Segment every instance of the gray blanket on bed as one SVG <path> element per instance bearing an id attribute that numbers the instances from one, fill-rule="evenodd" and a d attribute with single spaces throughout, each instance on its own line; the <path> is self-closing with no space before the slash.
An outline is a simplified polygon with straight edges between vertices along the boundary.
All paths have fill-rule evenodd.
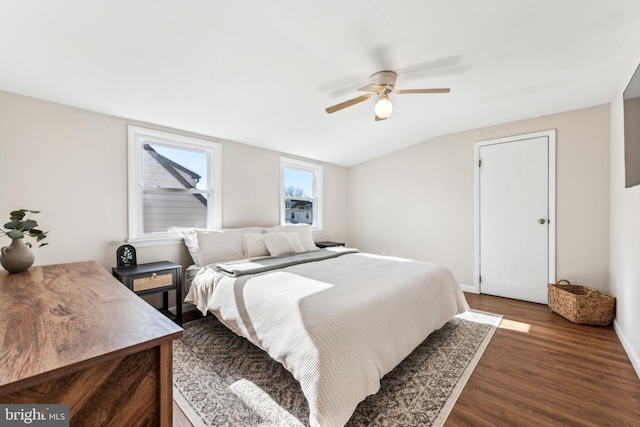
<path id="1" fill-rule="evenodd" d="M 341 247 L 333 247 L 311 251 L 272 257 L 262 257 L 216 264 L 216 270 L 233 277 L 251 274 L 255 274 L 299 264 L 323 260 L 350 253 L 358 253 L 357 249 Z"/>

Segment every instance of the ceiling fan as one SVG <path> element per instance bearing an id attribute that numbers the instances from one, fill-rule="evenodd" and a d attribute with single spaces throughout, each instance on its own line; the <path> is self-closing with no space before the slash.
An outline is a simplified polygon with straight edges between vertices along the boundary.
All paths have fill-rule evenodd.
<path id="1" fill-rule="evenodd" d="M 389 94 L 408 94 L 431 93 L 450 93 L 450 88 L 418 89 L 410 89 L 394 90 L 397 76 L 397 73 L 393 71 L 380 71 L 370 76 L 370 83 L 358 89 L 358 91 L 369 92 L 369 93 L 357 97 L 332 106 L 325 109 L 326 112 L 330 114 L 365 101 L 377 95 L 378 100 L 375 106 L 375 121 L 386 120 L 392 113 L 393 107 L 389 99 Z"/>

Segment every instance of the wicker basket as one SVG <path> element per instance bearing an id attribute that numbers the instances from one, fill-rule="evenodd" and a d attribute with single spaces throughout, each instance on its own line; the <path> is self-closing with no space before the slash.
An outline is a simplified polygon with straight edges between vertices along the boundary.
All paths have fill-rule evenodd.
<path id="1" fill-rule="evenodd" d="M 614 316 L 615 306 L 615 298 L 598 290 L 578 285 L 573 285 L 567 280 L 558 280 L 557 284 L 548 284 L 548 293 L 549 305 L 554 312 L 564 317 L 573 323 L 604 326 L 610 324 Z"/>

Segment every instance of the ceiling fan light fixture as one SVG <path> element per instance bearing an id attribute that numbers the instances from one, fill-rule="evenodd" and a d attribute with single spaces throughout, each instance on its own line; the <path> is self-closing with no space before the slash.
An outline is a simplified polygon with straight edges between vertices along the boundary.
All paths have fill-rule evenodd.
<path id="1" fill-rule="evenodd" d="M 376 117 L 375 121 L 385 120 L 392 114 L 393 106 L 388 97 L 389 94 L 420 94 L 447 93 L 451 92 L 449 88 L 413 89 L 404 89 L 396 90 L 395 87 L 397 74 L 393 71 L 379 71 L 370 76 L 370 83 L 358 89 L 359 91 L 367 93 L 329 107 L 324 109 L 329 115 L 336 112 L 363 102 L 373 97 L 378 98 L 374 108 Z"/>
<path id="2" fill-rule="evenodd" d="M 388 97 L 386 96 L 381 96 L 377 102 L 375 106 L 375 115 L 381 119 L 387 119 L 391 114 L 393 110 L 393 106 Z"/>

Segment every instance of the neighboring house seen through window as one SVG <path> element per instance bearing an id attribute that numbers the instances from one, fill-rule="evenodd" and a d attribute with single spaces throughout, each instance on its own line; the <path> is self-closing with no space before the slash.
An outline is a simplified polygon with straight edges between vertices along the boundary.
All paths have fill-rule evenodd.
<path id="1" fill-rule="evenodd" d="M 281 157 L 281 181 L 282 203 L 281 224 L 294 223 L 303 223 L 310 224 L 313 228 L 322 229 L 322 166 L 317 164 L 302 161 L 285 157 Z"/>
<path id="2" fill-rule="evenodd" d="M 220 155 L 221 145 L 215 142 L 133 126 L 129 126 L 129 240 L 154 240 L 182 237 L 180 230 L 184 228 L 220 228 Z"/>

